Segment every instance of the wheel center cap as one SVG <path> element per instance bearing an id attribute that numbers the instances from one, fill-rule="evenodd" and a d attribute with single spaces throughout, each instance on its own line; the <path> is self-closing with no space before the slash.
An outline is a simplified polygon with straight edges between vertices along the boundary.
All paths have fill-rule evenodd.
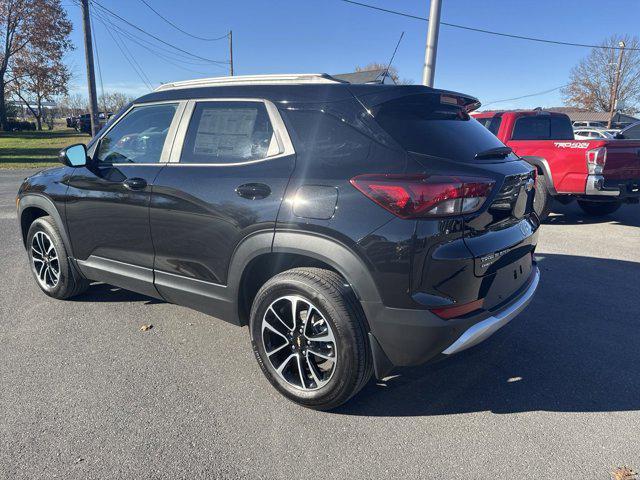
<path id="1" fill-rule="evenodd" d="M 293 342 L 297 349 L 301 349 L 304 343 L 304 340 L 302 335 L 295 336 Z"/>

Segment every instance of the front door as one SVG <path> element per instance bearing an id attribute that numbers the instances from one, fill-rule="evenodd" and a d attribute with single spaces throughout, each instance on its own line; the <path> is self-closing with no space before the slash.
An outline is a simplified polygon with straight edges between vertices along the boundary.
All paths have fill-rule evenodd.
<path id="1" fill-rule="evenodd" d="M 153 296 L 158 296 L 153 284 L 153 246 L 151 240 L 149 221 L 149 206 L 154 180 L 167 161 L 176 126 L 176 113 L 180 106 L 178 102 L 134 106 L 101 137 L 92 153 L 92 158 L 88 166 L 75 169 L 69 181 L 67 207 L 67 226 L 78 265 L 87 277 Z"/>
<path id="2" fill-rule="evenodd" d="M 292 145 L 276 108 L 271 102 L 232 100 L 191 101 L 187 107 L 174 146 L 179 152 L 178 162 L 168 164 L 159 174 L 155 182 L 150 211 L 152 237 L 155 249 L 155 286 L 165 299 L 223 317 L 229 307 L 225 289 L 230 261 L 238 244 L 255 232 L 267 232 L 273 234 L 278 210 L 295 162 Z"/>

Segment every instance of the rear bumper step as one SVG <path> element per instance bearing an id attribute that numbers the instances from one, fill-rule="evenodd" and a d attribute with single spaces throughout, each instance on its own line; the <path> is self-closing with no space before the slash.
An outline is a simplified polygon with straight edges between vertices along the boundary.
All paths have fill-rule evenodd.
<path id="1" fill-rule="evenodd" d="M 450 355 L 457 353 L 476 345 L 486 339 L 517 316 L 531 301 L 535 293 L 539 283 L 540 275 L 538 268 L 535 266 L 534 276 L 528 288 L 518 300 L 503 310 L 474 325 L 468 329 L 451 345 L 443 351 L 443 354 Z"/>

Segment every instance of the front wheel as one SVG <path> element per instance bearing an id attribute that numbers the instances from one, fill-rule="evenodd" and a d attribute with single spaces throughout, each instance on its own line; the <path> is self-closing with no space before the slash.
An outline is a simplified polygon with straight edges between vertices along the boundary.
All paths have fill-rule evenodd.
<path id="1" fill-rule="evenodd" d="M 49 296 L 59 299 L 65 299 L 78 295 L 88 288 L 89 282 L 74 271 L 67 254 L 62 238 L 54 221 L 49 215 L 37 219 L 32 223 L 28 231 L 26 245 L 32 274 L 41 290 Z"/>
<path id="2" fill-rule="evenodd" d="M 578 199 L 577 202 L 580 208 L 588 215 L 597 217 L 612 214 L 620 208 L 621 204 L 619 201 L 596 202 Z"/>
<path id="3" fill-rule="evenodd" d="M 373 368 L 370 350 L 368 346 L 364 315 L 354 294 L 339 275 L 332 271 L 316 268 L 296 268 L 279 274 L 267 281 L 257 294 L 251 309 L 250 330 L 253 349 L 257 360 L 265 376 L 280 393 L 291 400 L 306 407 L 322 410 L 332 409 L 346 402 L 364 386 L 371 376 Z"/>

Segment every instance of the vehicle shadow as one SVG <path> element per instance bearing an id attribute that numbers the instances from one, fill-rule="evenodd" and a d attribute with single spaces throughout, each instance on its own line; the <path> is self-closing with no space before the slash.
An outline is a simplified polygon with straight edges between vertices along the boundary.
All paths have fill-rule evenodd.
<path id="1" fill-rule="evenodd" d="M 114 286 L 102 283 L 92 283 L 88 290 L 77 296 L 70 299 L 68 301 L 83 302 L 89 302 L 93 303 L 98 302 L 112 302 L 116 303 L 121 302 L 145 302 L 145 304 L 149 304 L 166 303 L 160 300 Z"/>
<path id="2" fill-rule="evenodd" d="M 556 201 L 552 214 L 543 223 L 550 225 L 586 225 L 612 222 L 616 224 L 631 226 L 640 227 L 640 205 L 634 204 L 626 204 L 621 206 L 620 209 L 612 214 L 600 217 L 589 216 L 584 213 L 575 202 L 568 205 L 563 205 Z"/>
<path id="3" fill-rule="evenodd" d="M 425 416 L 487 411 L 500 414 L 541 410 L 561 412 L 604 412 L 640 410 L 640 263 L 584 257 L 546 254 L 538 256 L 542 276 L 539 290 L 533 302 L 521 315 L 486 342 L 445 361 L 424 366 L 396 370 L 397 376 L 382 384 L 371 381 L 360 394 L 335 412 L 348 415 L 385 416 Z"/>

